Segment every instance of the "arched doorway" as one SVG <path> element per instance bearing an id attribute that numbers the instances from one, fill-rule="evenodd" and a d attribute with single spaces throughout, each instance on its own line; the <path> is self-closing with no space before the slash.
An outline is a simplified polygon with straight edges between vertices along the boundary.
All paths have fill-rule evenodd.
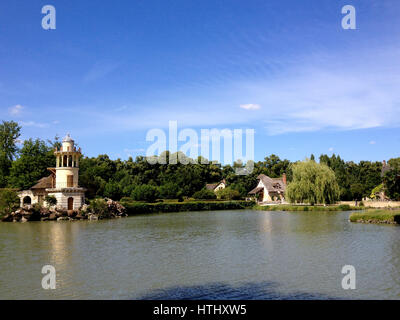
<path id="1" fill-rule="evenodd" d="M 31 205 L 32 201 L 31 202 L 31 197 L 27 196 L 26 195 L 23 199 L 23 205 Z"/>
<path id="2" fill-rule="evenodd" d="M 73 210 L 73 204 L 74 200 L 71 196 L 69 199 L 68 197 L 68 210 Z"/>

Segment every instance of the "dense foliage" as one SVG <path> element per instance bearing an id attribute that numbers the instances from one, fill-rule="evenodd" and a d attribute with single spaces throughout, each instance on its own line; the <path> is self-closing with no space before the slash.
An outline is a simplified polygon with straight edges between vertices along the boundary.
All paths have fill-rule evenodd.
<path id="1" fill-rule="evenodd" d="M 5 189 L 0 189 L 0 215 L 7 214 L 11 212 L 15 209 L 19 207 L 20 203 L 20 199 L 17 195 L 16 191 L 12 189 L 4 188 Z"/>
<path id="2" fill-rule="evenodd" d="M 193 194 L 193 198 L 199 200 L 212 200 L 217 198 L 217 197 L 214 191 L 210 190 L 204 188 L 198 191 Z"/>
<path id="3" fill-rule="evenodd" d="M 390 199 L 396 200 L 400 200 L 400 170 L 396 168 L 385 173 L 384 178 L 384 183 L 386 194 Z"/>
<path id="4" fill-rule="evenodd" d="M 218 190 L 216 193 L 218 198 L 224 200 L 238 200 L 240 199 L 240 195 L 239 191 L 234 189 L 230 187 L 226 187 L 226 188 Z"/>
<path id="5" fill-rule="evenodd" d="M 152 204 L 147 203 L 135 202 L 128 198 L 121 199 L 121 204 L 126 208 L 128 215 L 132 215 L 150 213 L 193 211 L 219 210 L 223 210 L 244 209 L 253 207 L 255 203 L 251 201 L 198 201 L 176 202 L 160 202 Z"/>
<path id="6" fill-rule="evenodd" d="M 336 177 L 334 171 L 324 164 L 319 164 L 312 160 L 295 163 L 292 168 L 293 174 L 293 181 L 288 186 L 286 190 L 286 196 L 289 201 L 293 203 L 308 203 L 312 205 L 320 203 L 321 204 L 331 204 L 336 202 L 339 198 L 339 187 L 336 181 Z"/>
<path id="7" fill-rule="evenodd" d="M 213 163 L 201 164 L 200 157 L 195 165 L 191 159 L 189 164 L 149 164 L 145 157 L 140 156 L 135 159 L 131 158 L 125 161 L 120 159 L 112 160 L 106 155 L 100 155 L 96 157 L 82 157 L 80 164 L 80 185 L 87 188 L 86 198 L 106 197 L 117 200 L 127 196 L 141 201 L 154 201 L 159 198 L 164 199 L 181 199 L 185 197 L 192 197 L 204 188 L 207 183 L 215 183 L 224 179 L 230 188 L 221 195 L 221 199 L 242 198 L 246 197 L 248 192 L 257 185 L 257 175 L 264 174 L 273 178 L 281 177 L 286 172 L 288 183 L 293 180 L 293 169 L 296 164 L 272 154 L 261 161 L 255 162 L 253 172 L 245 176 L 235 175 L 235 168 L 244 167 L 240 162 L 223 166 Z M 49 175 L 47 168 L 55 166 L 54 149 L 59 143 L 57 138 L 53 141 L 48 141 L 28 139 L 19 148 L 20 127 L 16 122 L 3 122 L 0 126 L 0 187 L 27 189 L 32 186 L 41 178 Z M 358 164 L 351 161 L 346 162 L 338 156 L 321 155 L 318 160 L 333 170 L 339 187 L 341 200 L 354 200 L 370 196 L 373 189 L 382 183 L 384 177 L 381 176 L 382 164 L 378 162 L 362 161 Z M 391 197 L 398 198 L 400 194 L 398 176 L 393 170 L 400 170 L 400 158 L 388 160 L 389 165 L 394 168 L 386 178 L 388 191 Z M 158 157 L 168 161 L 170 157 L 175 156 L 166 151 Z M 179 154 L 180 158 L 185 158 L 184 154 Z M 329 196 L 325 202 L 331 201 Z M 316 159 L 312 154 L 311 158 Z"/>
<path id="8" fill-rule="evenodd" d="M 0 188 L 7 186 L 7 180 L 12 163 L 16 156 L 18 151 L 17 144 L 18 138 L 20 137 L 20 133 L 21 127 L 15 122 L 11 121 L 9 122 L 3 121 L 0 125 Z"/>

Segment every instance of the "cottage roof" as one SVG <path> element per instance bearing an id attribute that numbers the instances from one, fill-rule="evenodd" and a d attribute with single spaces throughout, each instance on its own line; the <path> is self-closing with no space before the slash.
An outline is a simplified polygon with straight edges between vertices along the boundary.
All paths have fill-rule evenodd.
<path id="1" fill-rule="evenodd" d="M 52 188 L 53 186 L 53 175 L 50 175 L 50 176 L 42 178 L 32 187 L 30 188 L 33 189 L 41 189 Z"/>
<path id="2" fill-rule="evenodd" d="M 256 178 L 260 180 L 261 180 L 268 192 L 279 192 L 281 193 L 285 192 L 286 186 L 284 182 L 283 178 L 271 178 L 263 174 L 261 174 Z M 256 188 L 250 191 L 249 194 L 255 194 L 259 192 L 264 188 L 262 187 L 256 187 Z"/>
<path id="3" fill-rule="evenodd" d="M 206 184 L 206 189 L 210 190 L 214 190 L 217 186 L 219 184 Z"/>
<path id="4" fill-rule="evenodd" d="M 219 182 L 218 183 L 206 184 L 206 189 L 210 190 L 214 190 L 216 187 L 222 183 L 226 185 L 226 180 L 224 179 Z"/>
<path id="5" fill-rule="evenodd" d="M 260 192 L 265 188 L 262 187 L 257 187 L 255 188 L 248 193 L 249 194 L 256 194 Z"/>

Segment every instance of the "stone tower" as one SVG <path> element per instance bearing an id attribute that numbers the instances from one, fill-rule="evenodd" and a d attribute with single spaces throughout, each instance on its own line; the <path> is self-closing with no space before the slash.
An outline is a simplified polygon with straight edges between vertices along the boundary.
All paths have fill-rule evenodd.
<path id="1" fill-rule="evenodd" d="M 81 154 L 80 148 L 77 150 L 73 139 L 68 135 L 63 139 L 61 148 L 55 150 L 56 162 L 56 167 L 53 172 L 55 175 L 55 187 L 46 189 L 49 195 L 56 197 L 57 201 L 57 207 L 61 209 L 74 210 L 81 208 L 85 200 L 85 189 L 80 187 L 79 186 L 79 161 Z"/>

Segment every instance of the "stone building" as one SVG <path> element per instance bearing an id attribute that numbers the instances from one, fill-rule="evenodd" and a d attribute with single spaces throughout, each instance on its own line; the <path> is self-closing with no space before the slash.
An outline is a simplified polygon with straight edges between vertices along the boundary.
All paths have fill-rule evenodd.
<path id="1" fill-rule="evenodd" d="M 29 189 L 19 192 L 19 196 L 21 200 L 21 206 L 32 205 L 36 203 L 45 204 L 44 198 L 48 195 L 53 196 L 57 199 L 57 209 L 76 210 L 83 206 L 85 199 L 85 189 L 80 187 L 79 186 L 79 161 L 81 154 L 80 148 L 77 150 L 73 139 L 72 139 L 69 134 L 63 139 L 61 148 L 55 150 L 56 162 L 56 168 L 47 168 L 51 173 L 50 175 L 39 180 L 38 183 Z"/>

